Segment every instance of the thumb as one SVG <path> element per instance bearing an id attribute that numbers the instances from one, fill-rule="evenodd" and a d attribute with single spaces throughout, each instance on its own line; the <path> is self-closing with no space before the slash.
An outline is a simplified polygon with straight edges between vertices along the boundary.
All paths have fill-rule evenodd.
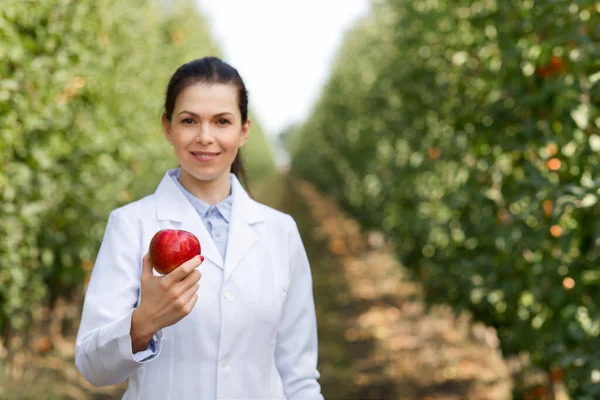
<path id="1" fill-rule="evenodd" d="M 153 268 L 152 261 L 151 263 L 149 252 L 143 257 L 142 262 L 142 276 L 151 275 L 153 275 L 153 271 L 152 273 Z"/>

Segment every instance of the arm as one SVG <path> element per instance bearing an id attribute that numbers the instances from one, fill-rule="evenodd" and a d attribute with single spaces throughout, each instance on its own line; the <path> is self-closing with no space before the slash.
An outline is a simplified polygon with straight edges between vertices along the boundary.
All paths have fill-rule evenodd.
<path id="1" fill-rule="evenodd" d="M 115 384 L 124 380 L 144 362 L 150 361 L 160 353 L 162 335 L 160 331 L 156 332 L 148 332 L 143 323 L 139 323 L 139 313 L 134 313 L 140 289 L 141 261 L 141 249 L 139 245 L 140 236 L 117 211 L 110 215 L 104 236 L 89 283 L 85 298 L 81 322 L 77 336 L 75 358 L 77 368 L 86 379 L 95 386 L 103 386 Z M 136 346 L 144 351 L 134 354 L 132 347 L 132 335 Z"/>
<path id="2" fill-rule="evenodd" d="M 298 229 L 294 221 L 290 218 L 292 226 L 289 239 L 290 259 L 290 282 L 278 333 L 275 354 L 276 364 L 282 379 L 286 398 L 290 400 L 309 399 L 322 400 L 321 389 L 317 380 L 320 376 L 317 367 L 318 349 L 316 316 L 313 295 L 311 270 Z"/>

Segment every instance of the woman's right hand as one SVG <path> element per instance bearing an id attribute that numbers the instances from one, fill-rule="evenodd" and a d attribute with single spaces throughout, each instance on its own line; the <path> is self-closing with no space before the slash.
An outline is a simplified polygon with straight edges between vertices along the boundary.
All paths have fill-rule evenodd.
<path id="1" fill-rule="evenodd" d="M 153 335 L 162 328 L 173 325 L 191 312 L 198 298 L 197 292 L 202 274 L 197 268 L 204 260 L 204 256 L 197 256 L 182 264 L 165 276 L 155 276 L 152 271 L 153 267 L 148 252 L 142 260 L 141 291 L 141 299 L 139 305 L 134 311 L 132 317 L 130 334 L 132 341 L 132 349 L 133 353 L 146 349 Z"/>

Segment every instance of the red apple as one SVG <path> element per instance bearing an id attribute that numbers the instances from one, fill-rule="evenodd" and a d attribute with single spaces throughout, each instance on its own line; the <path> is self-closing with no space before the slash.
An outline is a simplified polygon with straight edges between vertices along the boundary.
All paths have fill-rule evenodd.
<path id="1" fill-rule="evenodd" d="M 200 243 L 196 236 L 188 231 L 169 229 L 164 229 L 157 232 L 151 240 L 149 248 L 151 261 L 156 271 L 164 275 L 169 273 L 185 262 L 202 253 Z"/>

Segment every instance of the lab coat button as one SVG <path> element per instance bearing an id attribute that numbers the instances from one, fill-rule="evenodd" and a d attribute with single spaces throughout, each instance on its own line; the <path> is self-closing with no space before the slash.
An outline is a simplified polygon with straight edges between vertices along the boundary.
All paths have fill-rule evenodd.
<path id="1" fill-rule="evenodd" d="M 225 293 L 224 291 L 224 297 L 227 299 L 229 299 L 231 296 L 230 292 L 226 291 Z"/>
<path id="2" fill-rule="evenodd" d="M 222 359 L 221 362 L 221 367 L 225 369 L 226 368 L 229 366 L 229 363 L 227 359 Z"/>

